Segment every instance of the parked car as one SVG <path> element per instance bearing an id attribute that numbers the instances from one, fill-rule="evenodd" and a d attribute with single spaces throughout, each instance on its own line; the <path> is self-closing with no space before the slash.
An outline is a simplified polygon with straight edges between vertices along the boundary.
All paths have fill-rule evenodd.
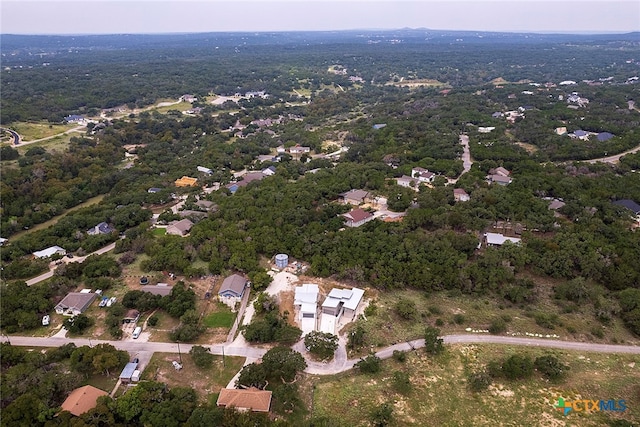
<path id="1" fill-rule="evenodd" d="M 178 370 L 182 369 L 182 365 L 176 361 L 172 361 L 172 363 L 175 369 Z"/>
<path id="2" fill-rule="evenodd" d="M 107 301 L 106 305 L 107 307 L 111 307 L 117 300 L 117 298 L 116 297 L 112 297 Z"/>
<path id="3" fill-rule="evenodd" d="M 42 319 L 42 325 L 44 326 L 48 326 L 50 323 L 50 316 L 48 315 L 44 315 Z"/>
<path id="4" fill-rule="evenodd" d="M 107 297 L 103 297 L 100 302 L 99 305 L 99 307 L 105 307 L 107 304 L 109 300 L 109 298 Z"/>

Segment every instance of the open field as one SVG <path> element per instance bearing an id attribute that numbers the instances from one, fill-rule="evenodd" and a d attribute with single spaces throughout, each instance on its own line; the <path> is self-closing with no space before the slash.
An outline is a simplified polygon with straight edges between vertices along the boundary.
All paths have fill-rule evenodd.
<path id="1" fill-rule="evenodd" d="M 188 353 L 184 353 L 181 357 L 176 354 L 160 353 L 155 353 L 145 370 L 141 379 L 165 382 L 171 387 L 187 387 L 195 389 L 201 402 L 206 401 L 211 394 L 218 393 L 220 389 L 225 387 L 228 383 L 241 368 L 245 358 L 225 356 L 224 362 L 222 356 L 214 356 L 214 360 L 211 368 L 202 370 L 196 367 Z M 176 371 L 171 362 L 180 361 L 180 357 L 182 361 L 183 369 Z"/>
<path id="2" fill-rule="evenodd" d="M 67 134 L 58 135 L 52 138 L 37 142 L 33 143 L 23 144 L 16 146 L 14 146 L 22 155 L 31 148 L 36 147 L 41 147 L 45 149 L 50 152 L 55 151 L 61 152 L 67 150 L 70 140 L 74 136 L 79 136 L 81 133 L 71 132 Z"/>
<path id="3" fill-rule="evenodd" d="M 156 107 L 152 108 L 151 111 L 156 111 L 163 114 L 166 113 L 171 110 L 184 111 L 188 110 L 192 108 L 192 104 L 188 102 L 180 102 L 180 103 L 173 105 L 164 106 Z"/>
<path id="4" fill-rule="evenodd" d="M 22 140 L 26 142 L 34 140 L 48 137 L 65 132 L 78 126 L 78 124 L 66 124 L 62 125 L 58 124 L 51 124 L 47 122 L 41 122 L 37 123 L 33 122 L 18 122 L 11 125 L 12 130 L 16 131 L 21 136 Z"/>
<path id="5" fill-rule="evenodd" d="M 465 333 L 469 327 L 473 330 L 487 330 L 494 319 L 501 317 L 507 319 L 507 333 L 524 336 L 526 333 L 558 335 L 560 339 L 590 342 L 639 344 L 639 340 L 628 331 L 619 319 L 614 319 L 606 326 L 596 320 L 592 306 L 574 307 L 568 312 L 557 305 L 549 296 L 552 283 L 540 283 L 538 303 L 521 306 L 511 304 L 500 298 L 485 296 L 451 295 L 446 292 L 441 292 L 430 294 L 414 290 L 404 290 L 375 294 L 376 313 L 359 322 L 365 328 L 368 347 L 355 354 L 359 356 L 370 349 L 375 350 L 392 344 L 422 337 L 425 326 L 429 325 L 438 327 L 443 334 Z M 416 304 L 417 316 L 416 320 L 404 320 L 397 314 L 395 308 L 398 301 L 404 298 L 412 301 Z M 538 325 L 535 318 L 540 312 L 556 314 L 555 326 L 551 329 Z M 603 337 L 596 337 L 600 332 Z"/>
<path id="6" fill-rule="evenodd" d="M 387 85 L 413 88 L 418 87 L 444 87 L 448 86 L 448 84 L 441 82 L 437 80 L 429 79 L 402 79 L 398 81 L 392 81 L 385 84 Z"/>
<path id="7" fill-rule="evenodd" d="M 330 418 L 345 426 L 368 426 L 372 409 L 387 401 L 393 405 L 395 425 L 471 426 L 603 426 L 609 419 L 621 418 L 631 421 L 640 421 L 640 376 L 638 356 L 591 354 L 502 346 L 457 345 L 448 347 L 445 353 L 434 358 L 428 356 L 422 351 L 410 352 L 405 363 L 390 360 L 383 362 L 383 370 L 376 375 L 362 374 L 355 371 L 332 377 L 309 377 L 304 381 L 313 383 L 313 415 Z M 571 367 L 566 378 L 554 384 L 536 374 L 530 379 L 518 381 L 496 380 L 487 392 L 473 393 L 468 390 L 466 376 L 492 360 L 500 360 L 516 353 L 529 355 L 533 358 L 551 353 Z M 566 417 L 554 407 L 559 397 L 567 399 L 614 400 L 625 399 L 628 409 L 624 412 L 571 413 Z M 394 390 L 393 383 L 393 371 L 402 371 L 409 374 L 412 389 L 404 395 Z"/>

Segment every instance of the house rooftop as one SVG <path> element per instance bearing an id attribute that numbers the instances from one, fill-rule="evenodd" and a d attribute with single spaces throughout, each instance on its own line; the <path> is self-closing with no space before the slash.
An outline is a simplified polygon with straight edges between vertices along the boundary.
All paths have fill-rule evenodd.
<path id="1" fill-rule="evenodd" d="M 108 393 L 90 385 L 86 385 L 72 391 L 62 404 L 62 410 L 67 411 L 76 416 L 79 416 L 96 407 L 98 397 L 109 395 Z"/>
<path id="2" fill-rule="evenodd" d="M 520 238 L 511 237 L 507 237 L 499 233 L 492 233 L 488 232 L 484 234 L 488 245 L 502 245 L 508 241 L 512 243 L 517 244 L 521 242 Z"/>
<path id="3" fill-rule="evenodd" d="M 636 215 L 640 215 L 640 205 L 634 201 L 629 199 L 622 199 L 620 200 L 614 201 L 613 204 L 624 207 L 630 210 L 636 214 Z"/>
<path id="4" fill-rule="evenodd" d="M 244 277 L 238 274 L 234 274 L 224 279 L 220 289 L 219 294 L 229 290 L 239 295 L 243 294 L 247 281 Z"/>
<path id="5" fill-rule="evenodd" d="M 141 291 L 150 293 L 154 295 L 166 296 L 170 295 L 173 287 L 165 283 L 159 283 L 156 285 L 144 285 L 139 288 Z"/>
<path id="6" fill-rule="evenodd" d="M 374 215 L 370 213 L 361 209 L 355 209 L 345 214 L 343 214 L 344 217 L 356 223 L 367 219 L 373 216 Z"/>
<path id="7" fill-rule="evenodd" d="M 265 390 L 260 390 L 256 388 L 242 389 L 228 389 L 224 388 L 220 390 L 217 402 L 217 406 L 221 406 L 229 408 L 233 407 L 233 408 L 249 410 L 257 412 L 269 412 L 271 402 L 272 392 Z"/>
<path id="8" fill-rule="evenodd" d="M 66 252 L 67 251 L 59 246 L 53 246 L 48 248 L 47 248 L 40 251 L 33 252 L 33 255 L 37 258 L 46 258 L 51 256 L 57 253 L 65 254 Z"/>

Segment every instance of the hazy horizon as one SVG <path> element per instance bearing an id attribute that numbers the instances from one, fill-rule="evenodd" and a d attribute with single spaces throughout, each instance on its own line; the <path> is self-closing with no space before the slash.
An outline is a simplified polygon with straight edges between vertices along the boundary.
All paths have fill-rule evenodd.
<path id="1" fill-rule="evenodd" d="M 403 0 L 399 1 L 377 0 L 279 0 L 245 0 L 233 1 L 225 0 L 165 1 L 143 0 L 130 1 L 120 0 L 0 0 L 1 34 L 33 35 L 191 34 L 198 33 L 233 32 L 361 31 L 376 30 L 425 29 L 436 31 L 466 31 L 520 33 L 595 34 L 624 33 L 640 31 L 640 2 L 634 0 L 594 1 L 565 0 L 559 2 L 523 0 Z"/>

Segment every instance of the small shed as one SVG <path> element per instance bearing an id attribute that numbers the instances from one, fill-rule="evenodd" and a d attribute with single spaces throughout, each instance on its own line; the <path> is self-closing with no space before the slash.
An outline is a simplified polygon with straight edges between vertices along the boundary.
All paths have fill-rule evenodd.
<path id="1" fill-rule="evenodd" d="M 125 365 L 125 366 L 120 375 L 119 378 L 123 384 L 125 384 L 131 382 L 135 371 L 137 370 L 138 363 L 136 362 L 130 362 Z"/>

